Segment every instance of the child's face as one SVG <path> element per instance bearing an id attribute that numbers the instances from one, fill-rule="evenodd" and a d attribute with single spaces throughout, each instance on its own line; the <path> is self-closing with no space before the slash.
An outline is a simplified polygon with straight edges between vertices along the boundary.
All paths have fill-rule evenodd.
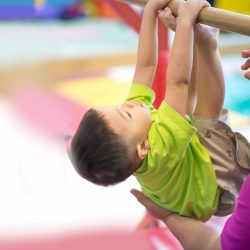
<path id="1" fill-rule="evenodd" d="M 152 118 L 150 114 L 148 106 L 137 102 L 132 101 L 128 101 L 120 105 L 103 107 L 96 108 L 96 110 L 100 112 L 108 123 L 110 127 L 114 129 L 114 132 L 126 138 L 135 140 L 136 143 L 141 142 L 147 139 L 148 132 L 152 123 Z"/>

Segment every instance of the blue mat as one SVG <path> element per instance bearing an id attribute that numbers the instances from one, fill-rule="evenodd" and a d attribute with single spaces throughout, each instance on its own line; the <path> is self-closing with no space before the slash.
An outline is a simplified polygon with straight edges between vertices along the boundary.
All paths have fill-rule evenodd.
<path id="1" fill-rule="evenodd" d="M 0 66 L 6 64 L 27 61 L 36 61 L 49 59 L 72 58 L 80 58 L 105 56 L 121 53 L 131 53 L 136 52 L 138 37 L 136 33 L 128 27 L 120 22 L 109 20 L 98 19 L 80 18 L 80 19 L 69 21 L 69 22 L 58 20 L 30 22 L 0 22 L 0 56 Z"/>
<path id="2" fill-rule="evenodd" d="M 230 75 L 225 77 L 226 85 L 226 90 L 225 107 L 229 109 L 240 113 L 250 117 L 250 81 L 246 79 L 240 74 L 233 74 L 235 75 Z"/>

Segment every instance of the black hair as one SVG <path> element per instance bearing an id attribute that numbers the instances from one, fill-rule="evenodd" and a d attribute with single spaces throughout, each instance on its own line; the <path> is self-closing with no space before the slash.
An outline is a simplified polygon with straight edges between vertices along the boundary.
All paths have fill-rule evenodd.
<path id="1" fill-rule="evenodd" d="M 131 156 L 131 152 L 127 144 L 120 135 L 116 134 L 109 126 L 101 114 L 96 109 L 91 109 L 85 113 L 73 138 L 72 141 L 69 154 L 72 162 L 77 172 L 84 178 L 96 184 L 106 186 L 113 185 L 123 181 L 133 173 L 135 161 Z"/>

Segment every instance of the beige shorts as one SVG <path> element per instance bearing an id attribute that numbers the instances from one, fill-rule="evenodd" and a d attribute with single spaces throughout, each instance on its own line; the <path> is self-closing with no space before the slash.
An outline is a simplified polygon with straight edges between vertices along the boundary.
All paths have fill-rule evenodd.
<path id="1" fill-rule="evenodd" d="M 235 204 L 235 200 L 246 177 L 250 172 L 250 145 L 246 139 L 238 132 L 233 132 L 231 128 L 227 125 L 228 117 L 228 110 L 223 110 L 219 120 L 215 120 L 200 118 L 196 116 L 192 116 L 192 125 L 197 128 L 197 133 L 201 143 L 208 151 L 215 169 L 218 184 L 222 191 L 218 209 L 215 215 L 222 216 L 228 215 L 233 211 Z"/>

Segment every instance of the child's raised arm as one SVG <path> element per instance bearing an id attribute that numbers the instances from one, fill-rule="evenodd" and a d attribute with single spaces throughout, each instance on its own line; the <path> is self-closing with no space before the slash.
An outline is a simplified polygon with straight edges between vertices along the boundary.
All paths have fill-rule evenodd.
<path id="1" fill-rule="evenodd" d="M 180 3 L 178 11 L 178 17 L 177 24 L 173 46 L 171 50 L 169 63 L 167 73 L 167 79 L 168 85 L 165 98 L 166 102 L 175 110 L 182 115 L 186 114 L 187 103 L 188 97 L 188 85 L 190 81 L 193 62 L 193 49 L 194 35 L 193 26 L 197 18 L 199 13 L 203 7 L 210 6 L 205 0 L 189 0 Z"/>
<path id="2" fill-rule="evenodd" d="M 166 6 L 169 0 L 149 0 L 144 10 L 139 37 L 139 43 L 138 48 L 136 65 L 135 72 L 133 80 L 133 83 L 142 84 L 150 87 L 153 80 L 157 64 L 158 53 L 157 24 L 157 15 L 159 10 Z"/>

